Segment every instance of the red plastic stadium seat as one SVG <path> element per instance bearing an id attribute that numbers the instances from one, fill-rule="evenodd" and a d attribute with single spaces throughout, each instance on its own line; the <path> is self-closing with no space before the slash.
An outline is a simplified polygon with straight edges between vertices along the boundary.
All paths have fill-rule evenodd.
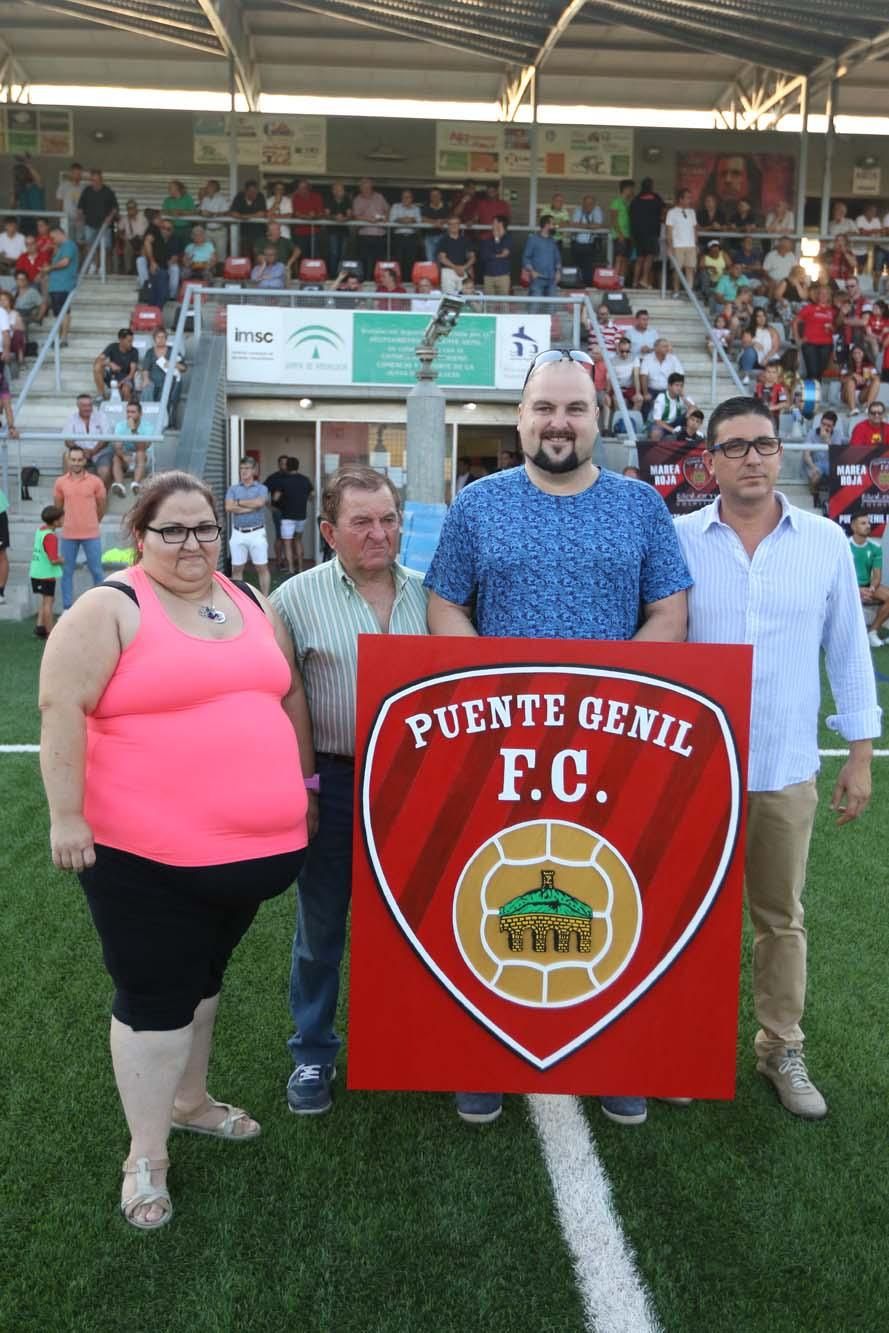
<path id="1" fill-rule="evenodd" d="M 153 305 L 137 304 L 133 309 L 129 323 L 132 330 L 136 332 L 152 331 L 163 327 L 163 314 L 161 309 Z"/>
<path id="2" fill-rule="evenodd" d="M 439 282 L 439 268 L 436 262 L 418 261 L 413 264 L 411 278 L 412 283 L 416 286 L 421 279 L 428 279 L 435 288 Z"/>
<path id="3" fill-rule="evenodd" d="M 181 282 L 177 294 L 177 303 L 182 304 L 185 298 L 186 291 L 188 286 L 196 286 L 205 287 L 210 285 L 210 280 L 206 278 L 200 278 L 192 277 L 185 282 Z"/>
<path id="4" fill-rule="evenodd" d="M 298 275 L 300 281 L 310 283 L 322 283 L 326 281 L 328 275 L 325 261 L 321 259 L 304 258 L 300 261 Z"/>
<path id="5" fill-rule="evenodd" d="M 245 257 L 228 257 L 225 262 L 223 273 L 224 278 L 228 280 L 245 279 L 249 279 L 251 271 L 251 267 L 250 260 Z"/>
<path id="6" fill-rule="evenodd" d="M 593 279 L 593 285 L 596 289 L 607 291 L 620 290 L 622 286 L 622 281 L 620 275 L 612 268 L 602 267 L 598 267 L 594 270 Z"/>
<path id="7" fill-rule="evenodd" d="M 386 270 L 392 271 L 395 275 L 397 283 L 401 283 L 402 278 L 400 265 L 397 261 L 391 260 L 383 260 L 376 263 L 374 270 L 374 281 L 378 286 L 382 280 L 381 274 Z"/>

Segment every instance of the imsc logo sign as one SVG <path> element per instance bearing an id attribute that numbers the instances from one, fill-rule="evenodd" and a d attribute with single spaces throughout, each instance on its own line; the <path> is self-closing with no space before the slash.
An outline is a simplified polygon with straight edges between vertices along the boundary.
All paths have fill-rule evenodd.
<path id="1" fill-rule="evenodd" d="M 278 383 L 281 377 L 281 311 L 273 307 L 230 306 L 228 314 L 227 327 L 227 377 L 233 381 L 247 382 Z"/>
<path id="2" fill-rule="evenodd" d="M 256 330 L 235 328 L 234 333 L 234 339 L 235 343 L 243 343 L 255 345 L 260 344 L 271 344 L 274 340 L 274 333 L 270 330 Z"/>
<path id="3" fill-rule="evenodd" d="M 360 641 L 358 737 L 365 745 L 359 788 L 363 845 L 356 856 L 350 1033 L 350 1080 L 354 1086 L 603 1092 L 725 1096 L 733 1081 L 740 916 L 740 856 L 750 659 L 749 648 L 532 641 L 416 639 L 402 643 L 397 659 L 370 635 Z M 679 1069 L 686 1090 L 671 1087 Z"/>
<path id="4" fill-rule="evenodd" d="M 351 312 L 325 312 L 323 318 L 319 319 L 316 312 L 301 316 L 299 312 L 283 312 L 291 322 L 286 329 L 284 348 L 284 378 L 291 383 L 350 383 L 352 374 L 352 323 Z"/>

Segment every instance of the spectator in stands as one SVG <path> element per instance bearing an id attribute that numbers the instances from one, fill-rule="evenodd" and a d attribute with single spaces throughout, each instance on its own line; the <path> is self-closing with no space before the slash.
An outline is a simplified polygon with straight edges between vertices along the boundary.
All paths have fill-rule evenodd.
<path id="1" fill-rule="evenodd" d="M 643 398 L 643 413 L 647 415 L 656 395 L 667 390 L 670 374 L 678 374 L 684 378 L 684 369 L 679 359 L 673 352 L 670 342 L 665 337 L 659 337 L 656 341 L 653 351 L 643 356 L 640 361 L 640 387 Z"/>
<path id="2" fill-rule="evenodd" d="M 60 173 L 56 194 L 56 201 L 66 220 L 68 237 L 79 245 L 83 243 L 83 227 L 84 219 L 79 207 L 80 198 L 83 191 L 83 170 L 80 162 L 74 162 L 67 173 Z"/>
<path id="3" fill-rule="evenodd" d="M 251 271 L 251 280 L 259 289 L 281 289 L 287 287 L 288 269 L 277 257 L 277 248 L 276 244 L 268 243 L 265 247 L 260 258 Z"/>
<path id="4" fill-rule="evenodd" d="M 882 584 L 883 549 L 880 542 L 872 539 L 870 517 L 861 511 L 852 514 L 850 521 L 850 543 L 862 607 L 877 607 L 876 614 L 869 628 L 868 638 L 870 646 L 875 649 L 884 646 L 886 642 L 880 638 L 879 631 L 889 618 L 889 586 Z"/>
<path id="5" fill-rule="evenodd" d="M 277 459 L 277 470 L 267 476 L 263 483 L 270 494 L 270 510 L 275 533 L 275 555 L 274 564 L 279 570 L 284 564 L 284 549 L 281 534 L 281 508 L 280 501 L 282 492 L 281 479 L 288 474 L 288 455 L 279 455 Z"/>
<path id="6" fill-rule="evenodd" d="M 73 584 L 77 556 L 82 546 L 94 587 L 105 579 L 101 563 L 100 523 L 106 508 L 106 489 L 101 479 L 86 472 L 87 460 L 84 448 L 72 443 L 66 453 L 66 472 L 56 480 L 53 491 L 53 503 L 63 510 L 61 550 L 64 563 L 62 578 L 62 592 L 63 610 L 67 611 L 74 601 Z"/>
<path id="7" fill-rule="evenodd" d="M 707 347 L 712 357 L 718 356 L 717 346 L 721 346 L 726 353 L 730 351 L 733 340 L 732 332 L 729 326 L 729 316 L 724 312 L 731 311 L 732 307 L 728 304 L 713 320 L 712 327 L 707 336 Z"/>
<path id="8" fill-rule="evenodd" d="M 15 309 L 13 293 L 5 289 L 0 289 L 0 306 L 7 318 L 7 326 L 9 333 L 9 344 L 11 356 L 8 364 L 12 378 L 17 378 L 25 357 L 26 335 L 24 318 Z"/>
<path id="9" fill-rule="evenodd" d="M 434 187 L 430 189 L 428 201 L 421 208 L 423 222 L 429 224 L 431 229 L 424 232 L 424 242 L 425 254 L 427 262 L 437 262 L 437 257 L 440 239 L 446 228 L 447 220 L 450 214 L 440 189 Z"/>
<path id="10" fill-rule="evenodd" d="M 558 294 L 558 285 L 561 275 L 561 251 L 553 236 L 553 221 L 549 214 L 542 214 L 537 232 L 528 236 L 522 256 L 522 267 L 529 276 L 529 295 L 551 297 Z"/>
<path id="11" fill-rule="evenodd" d="M 138 352 L 133 345 L 134 331 L 127 326 L 118 330 L 117 341 L 107 345 L 93 363 L 93 373 L 97 394 L 106 399 L 110 397 L 110 385 L 116 380 L 119 389 L 127 381 L 132 387 L 138 366 Z"/>
<path id="12" fill-rule="evenodd" d="M 5 414 L 6 426 L 6 431 L 8 438 L 15 439 L 19 438 L 19 433 L 16 427 L 9 384 L 5 374 L 6 361 L 0 358 L 0 421 Z M 4 348 L 8 348 L 10 339 L 8 331 L 4 333 L 2 323 L 0 323 L 0 343 Z M 10 354 L 4 350 L 4 357 Z"/>
<path id="13" fill-rule="evenodd" d="M 791 239 L 783 234 L 762 262 L 763 273 L 768 282 L 766 293 L 770 300 L 777 301 L 784 298 L 787 288 L 787 282 L 798 262 Z"/>
<path id="14" fill-rule="evenodd" d="M 541 221 L 544 214 L 549 215 L 553 222 L 552 238 L 561 249 L 567 244 L 568 238 L 565 231 L 571 220 L 571 209 L 567 206 L 563 192 L 557 192 L 552 195 L 550 204 L 541 208 Z"/>
<path id="15" fill-rule="evenodd" d="M 711 293 L 711 312 L 715 313 L 727 303 L 735 302 L 742 287 L 749 285 L 740 264 L 733 261 L 715 284 Z"/>
<path id="16" fill-rule="evenodd" d="M 240 249 L 248 257 L 253 258 L 265 241 L 265 226 L 263 222 L 250 221 L 266 214 L 267 204 L 264 194 L 259 191 L 258 184 L 254 178 L 245 182 L 244 188 L 235 195 L 230 208 L 231 215 L 241 222 L 240 233 Z"/>
<path id="17" fill-rule="evenodd" d="M 592 194 L 585 194 L 582 199 L 580 206 L 575 208 L 571 216 L 572 228 L 571 252 L 574 262 L 580 271 L 584 287 L 590 287 L 593 281 L 593 269 L 602 252 L 601 238 L 589 229 L 603 226 L 604 215 Z"/>
<path id="18" fill-rule="evenodd" d="M 46 197 L 41 177 L 29 154 L 25 154 L 22 161 L 16 163 L 13 174 L 14 196 L 14 203 L 17 208 L 28 213 L 43 212 L 46 207 Z M 36 234 L 36 221 L 34 216 L 21 218 L 21 230 L 25 235 Z"/>
<path id="19" fill-rule="evenodd" d="M 882 234 L 882 225 L 876 202 L 868 202 L 855 220 L 856 236 L 865 237 L 872 237 Z M 880 271 L 874 268 L 875 247 L 853 238 L 851 248 L 859 272 L 874 272 L 877 279 Z"/>
<path id="20" fill-rule="evenodd" d="M 474 209 L 477 191 L 475 181 L 467 180 L 459 190 L 455 191 L 450 204 L 449 216 L 457 216 L 463 223 L 467 215 L 471 218 Z"/>
<path id="21" fill-rule="evenodd" d="M 834 238 L 833 246 L 829 253 L 827 271 L 831 283 L 844 283 L 849 279 L 855 276 L 857 272 L 857 264 L 855 256 L 850 250 L 847 236 L 841 233 Z"/>
<path id="22" fill-rule="evenodd" d="M 272 503 L 278 506 L 281 514 L 280 532 L 289 574 L 302 573 L 304 566 L 303 535 L 307 518 L 307 504 L 314 490 L 313 484 L 300 472 L 299 458 L 289 456 L 286 460 L 286 467 L 274 477 L 275 489 L 271 491 Z"/>
<path id="23" fill-rule="evenodd" d="M 744 233 L 762 230 L 762 219 L 756 212 L 749 198 L 743 197 L 738 199 L 733 212 L 728 215 L 728 229 Z"/>
<path id="24" fill-rule="evenodd" d="M 169 218 L 173 223 L 175 233 L 186 243 L 190 236 L 193 224 L 186 215 L 193 214 L 197 211 L 193 198 L 182 181 L 178 179 L 173 179 L 169 182 L 167 195 L 162 202 L 161 209 L 163 216 Z"/>
<path id="25" fill-rule="evenodd" d="M 695 212 L 691 205 L 691 191 L 684 188 L 677 192 L 675 205 L 666 212 L 666 234 L 667 254 L 673 257 L 686 278 L 689 288 L 694 285 L 697 262 L 697 229 Z M 680 285 L 678 276 L 674 270 L 672 278 L 673 290 L 678 293 Z"/>
<path id="26" fill-rule="evenodd" d="M 654 191 L 652 178 L 646 177 L 641 182 L 639 191 L 629 205 L 630 228 L 637 258 L 634 267 L 633 286 L 650 289 L 653 262 L 660 252 L 661 224 L 665 209 L 664 200 Z"/>
<path id="27" fill-rule="evenodd" d="M 674 437 L 677 443 L 683 443 L 692 448 L 699 448 L 706 445 L 706 435 L 703 428 L 704 424 L 704 413 L 698 407 L 693 407 L 687 414 L 685 422 L 676 433 Z"/>
<path id="28" fill-rule="evenodd" d="M 830 222 L 828 228 L 829 235 L 834 238 L 840 235 L 853 235 L 856 231 L 856 225 L 847 215 L 847 206 L 843 200 L 835 200 L 832 205 Z"/>
<path id="29" fill-rule="evenodd" d="M 801 347 L 807 375 L 820 381 L 829 365 L 833 351 L 834 313 L 829 286 L 822 285 L 815 288 L 814 299 L 802 307 L 794 318 L 792 325 L 792 336 Z"/>
<path id="30" fill-rule="evenodd" d="M 148 285 L 150 303 L 162 309 L 166 301 L 174 299 L 178 290 L 181 275 L 180 260 L 185 248 L 182 238 L 174 232 L 173 223 L 167 219 L 156 220 L 155 214 L 147 227 L 143 240 L 143 255 L 137 259 L 137 271 L 142 281 Z"/>
<path id="31" fill-rule="evenodd" d="M 126 404 L 124 420 L 115 424 L 112 465 L 113 481 L 110 490 L 121 496 L 126 496 L 125 479 L 132 473 L 131 492 L 134 496 L 140 491 L 145 472 L 150 449 L 144 438 L 156 433 L 156 425 L 143 417 L 142 406 L 137 402 L 133 401 Z"/>
<path id="32" fill-rule="evenodd" d="M 298 268 L 299 262 L 302 256 L 302 249 L 290 239 L 283 236 L 281 224 L 276 221 L 269 221 L 266 231 L 266 236 L 263 252 L 270 247 L 274 247 L 277 260 L 284 265 L 287 272 L 288 282 L 294 278 L 294 270 Z"/>
<path id="33" fill-rule="evenodd" d="M 684 426 L 688 411 L 694 406 L 693 401 L 684 394 L 685 383 L 684 376 L 678 372 L 673 372 L 668 376 L 666 389 L 658 393 L 653 400 L 649 420 L 649 438 L 655 442 L 665 439 L 674 439 Z"/>
<path id="34" fill-rule="evenodd" d="M 3 231 L 0 235 L 0 274 L 11 274 L 15 269 L 16 263 L 26 250 L 26 242 L 24 234 L 19 230 L 16 217 L 9 216 L 5 219 Z"/>
<path id="35" fill-rule="evenodd" d="M 889 331 L 889 304 L 883 300 L 875 300 L 872 305 L 869 312 L 865 304 L 862 314 L 866 313 L 867 323 L 864 335 L 864 342 L 869 354 L 875 365 L 879 368 L 882 363 L 884 342 Z"/>
<path id="36" fill-rule="evenodd" d="M 227 227 L 218 219 L 229 212 L 229 199 L 221 190 L 219 182 L 211 177 L 199 191 L 196 211 L 202 214 L 207 219 L 205 224 L 208 237 L 213 243 L 220 261 L 224 261 L 228 253 Z"/>
<path id="37" fill-rule="evenodd" d="M 853 345 L 849 350 L 848 373 L 843 377 L 842 388 L 843 401 L 852 413 L 868 408 L 876 398 L 880 388 L 880 376 L 874 364 L 868 360 L 862 347 Z"/>
<path id="38" fill-rule="evenodd" d="M 247 457 L 241 459 L 239 466 L 239 482 L 228 488 L 225 498 L 225 511 L 232 516 L 232 528 L 229 544 L 233 579 L 241 580 L 248 560 L 254 565 L 263 595 L 268 595 L 270 588 L 270 575 L 268 565 L 268 548 L 265 524 L 265 512 L 269 499 L 268 489 L 255 478 L 253 459 Z"/>
<path id="39" fill-rule="evenodd" d="M 472 242 L 477 253 L 483 240 L 490 238 L 493 221 L 495 217 L 501 216 L 506 218 L 506 226 L 509 226 L 511 215 L 510 204 L 501 197 L 500 187 L 498 183 L 492 182 L 486 186 L 483 194 L 477 195 L 469 212 L 469 217 L 464 215 L 464 223 L 471 223 L 474 229 L 472 233 Z"/>
<path id="40" fill-rule="evenodd" d="M 57 578 L 61 571 L 63 560 L 60 552 L 56 530 L 62 524 L 63 510 L 54 505 L 45 506 L 41 513 L 41 525 L 35 534 L 29 571 L 32 593 L 40 597 L 34 632 L 35 637 L 47 639 L 54 626 L 54 616 L 53 612 Z"/>
<path id="41" fill-rule="evenodd" d="M 278 180 L 272 184 L 272 194 L 267 197 L 268 208 L 266 217 L 280 224 L 280 234 L 282 238 L 289 240 L 291 236 L 290 226 L 283 220 L 293 216 L 293 207 L 291 197 L 286 193 L 285 182 Z"/>
<path id="42" fill-rule="evenodd" d="M 609 203 L 609 222 L 612 241 L 614 268 L 618 276 L 624 278 L 627 274 L 632 242 L 629 207 L 635 188 L 635 181 L 627 179 L 620 182 L 617 193 Z"/>
<path id="43" fill-rule="evenodd" d="M 50 231 L 54 246 L 52 258 L 47 271 L 47 293 L 53 315 L 58 317 L 70 293 L 76 288 L 78 279 L 78 251 L 76 243 L 67 237 L 60 226 L 56 225 Z M 60 342 L 62 347 L 67 346 L 70 327 L 70 307 L 60 327 Z"/>
<path id="44" fill-rule="evenodd" d="M 755 310 L 753 298 L 753 290 L 748 284 L 739 287 L 731 315 L 731 327 L 735 336 L 739 336 L 744 329 L 752 329 Z"/>
<path id="45" fill-rule="evenodd" d="M 373 278 L 377 262 L 386 256 L 385 229 L 379 224 L 388 221 L 389 206 L 383 196 L 375 190 L 371 178 L 363 177 L 359 184 L 359 190 L 352 202 L 352 213 L 354 218 L 363 224 L 357 231 L 357 247 L 365 278 Z"/>
<path id="46" fill-rule="evenodd" d="M 511 278 L 513 258 L 513 241 L 508 229 L 508 215 L 499 213 L 492 219 L 490 236 L 480 242 L 480 261 L 482 269 L 485 295 L 508 296 L 511 292 Z"/>
<path id="47" fill-rule="evenodd" d="M 846 342 L 864 346 L 871 311 L 870 304 L 862 294 L 859 281 L 856 276 L 850 276 L 846 281 L 845 290 L 836 298 L 849 304 L 843 318 L 843 327 L 847 335 Z"/>
<path id="48" fill-rule="evenodd" d="M 764 277 L 763 266 L 763 252 L 761 246 L 749 234 L 742 238 L 732 255 L 733 261 L 739 265 L 750 286 L 756 291 L 760 289 Z"/>
<path id="49" fill-rule="evenodd" d="M 462 231 L 462 225 L 459 217 L 454 215 L 448 219 L 447 228 L 440 240 L 437 260 L 440 270 L 441 291 L 446 294 L 460 294 L 465 276 L 471 276 L 475 256 Z"/>
<path id="50" fill-rule="evenodd" d="M 842 433 L 836 412 L 828 409 L 812 424 L 806 437 L 806 443 L 817 445 L 815 449 L 806 449 L 802 451 L 802 470 L 812 496 L 814 507 L 820 508 L 823 494 L 827 489 L 829 482 L 829 446 L 842 444 Z"/>
<path id="51" fill-rule="evenodd" d="M 110 485 L 112 474 L 112 449 L 109 438 L 112 432 L 100 408 L 94 404 L 91 394 L 83 392 L 77 396 L 75 410 L 69 417 L 63 429 L 66 451 L 75 445 L 83 452 L 86 463 L 94 467 L 106 488 Z M 85 442 L 77 437 L 88 436 L 104 436 L 107 438 Z M 63 470 L 67 465 L 67 452 L 63 458 Z"/>
<path id="52" fill-rule="evenodd" d="M 417 242 L 418 234 L 416 228 L 422 220 L 420 207 L 415 202 L 413 192 L 408 188 L 401 192 L 400 200 L 392 204 L 389 211 L 389 222 L 395 224 L 392 234 L 392 257 L 398 263 L 402 277 L 406 281 L 410 281 L 413 265 L 417 257 Z"/>
<path id="53" fill-rule="evenodd" d="M 742 378 L 742 382 L 745 386 L 750 383 L 751 378 L 760 368 L 759 354 L 753 339 L 753 330 L 750 326 L 740 330 L 737 360 L 737 369 Z"/>
<path id="54" fill-rule="evenodd" d="M 643 402 L 639 376 L 639 359 L 633 355 L 631 341 L 625 333 L 618 338 L 617 350 L 612 362 L 614 374 L 628 408 L 640 414 Z"/>
<path id="55" fill-rule="evenodd" d="M 789 404 L 789 395 L 780 373 L 780 363 L 776 361 L 769 361 L 755 387 L 754 395 L 766 405 L 772 415 L 775 435 L 781 439 L 780 419 L 783 412 L 787 411 Z"/>
<path id="56" fill-rule="evenodd" d="M 872 448 L 876 446 L 889 444 L 889 425 L 885 420 L 885 407 L 882 401 L 876 400 L 869 404 L 866 419 L 857 423 L 851 433 L 849 442 L 851 446 Z"/>
<path id="57" fill-rule="evenodd" d="M 171 349 L 167 332 L 163 327 L 155 330 L 152 336 L 152 344 L 144 354 L 139 372 L 136 386 L 142 401 L 161 401 Z M 182 378 L 187 372 L 187 362 L 179 357 L 173 375 L 173 380 L 168 400 L 168 418 L 164 428 L 172 427 L 182 388 Z"/>
<path id="58" fill-rule="evenodd" d="M 708 240 L 706 248 L 700 258 L 698 269 L 699 286 L 702 296 L 709 298 L 719 280 L 728 269 L 730 262 L 728 254 L 724 251 L 718 237 Z"/>
<path id="59" fill-rule="evenodd" d="M 327 252 L 327 264 L 330 277 L 335 277 L 339 271 L 340 265 L 348 253 L 350 230 L 346 225 L 330 226 L 326 228 Z M 345 223 L 352 218 L 352 197 L 347 191 L 342 181 L 334 181 L 331 185 L 326 202 L 325 216 L 334 222 Z"/>
<path id="60" fill-rule="evenodd" d="M 217 262 L 215 247 L 201 224 L 195 224 L 191 231 L 191 239 L 185 247 L 181 276 L 183 281 L 204 278 L 213 276 Z"/>
<path id="61" fill-rule="evenodd" d="M 103 225 L 116 219 L 119 210 L 117 198 L 113 190 L 104 183 L 103 173 L 95 168 L 90 171 L 90 180 L 81 193 L 78 208 L 84 219 L 84 241 L 87 246 L 91 246 Z M 105 234 L 102 244 L 106 252 L 110 250 L 112 241 L 110 225 Z M 94 271 L 98 273 L 98 262 Z"/>
<path id="62" fill-rule="evenodd" d="M 29 283 L 39 290 L 42 300 L 39 317 L 42 322 L 49 308 L 49 301 L 47 289 L 47 271 L 52 261 L 53 249 L 51 244 L 49 254 L 38 251 L 36 236 L 30 235 L 25 237 L 26 249 L 16 262 L 15 274 L 23 273 Z"/>
<path id="63" fill-rule="evenodd" d="M 442 294 L 440 290 L 433 288 L 430 278 L 422 277 L 416 285 L 416 296 L 410 301 L 410 310 L 415 313 L 435 313 L 439 306 Z"/>
<path id="64" fill-rule="evenodd" d="M 391 297 L 405 294 L 406 290 L 403 284 L 399 280 L 397 270 L 387 265 L 381 268 L 376 288 L 377 292 Z M 376 310 L 391 311 L 406 310 L 410 308 L 406 301 L 388 299 L 374 302 Z"/>
<path id="65" fill-rule="evenodd" d="M 631 343 L 632 355 L 636 360 L 653 351 L 660 336 L 656 328 L 650 326 L 650 315 L 646 309 L 642 308 L 635 311 L 632 325 L 626 329 L 626 336 Z"/>
<path id="66" fill-rule="evenodd" d="M 322 236 L 318 228 L 311 224 L 325 216 L 325 203 L 322 194 L 313 188 L 309 180 L 304 178 L 297 181 L 297 186 L 291 197 L 293 217 L 300 220 L 300 224 L 292 227 L 292 235 L 305 253 L 312 257 L 320 257 L 324 251 Z"/>
<path id="67" fill-rule="evenodd" d="M 771 360 L 779 356 L 781 348 L 781 341 L 774 329 L 770 326 L 766 309 L 761 306 L 754 308 L 751 328 L 753 336 L 753 343 L 757 350 L 759 364 L 762 368 Z"/>
<path id="68" fill-rule="evenodd" d="M 722 230 L 725 225 L 724 215 L 718 199 L 715 193 L 709 192 L 704 195 L 697 213 L 697 223 L 699 232 L 708 232 Z"/>
<path id="69" fill-rule="evenodd" d="M 148 220 L 135 199 L 127 199 L 124 213 L 117 223 L 118 254 L 121 265 L 121 272 L 131 274 L 136 272 L 136 258 L 142 251 L 142 244 L 145 232 L 148 226 Z"/>
<path id="70" fill-rule="evenodd" d="M 765 230 L 772 233 L 779 233 L 792 232 L 795 228 L 795 215 L 785 199 L 780 199 L 773 208 L 767 213 L 765 221 Z"/>
<path id="71" fill-rule="evenodd" d="M 145 490 L 129 517 L 138 563 L 104 588 L 87 596 L 54 632 L 44 655 L 40 694 L 46 745 L 44 760 L 54 864 L 79 872 L 116 983 L 111 1036 L 116 1076 L 131 1135 L 120 1207 L 128 1223 L 149 1230 L 169 1221 L 172 1208 L 166 1184 L 166 1145 L 171 1126 L 231 1142 L 257 1137 L 261 1127 L 242 1110 L 208 1097 L 206 1079 L 220 985 L 229 956 L 263 900 L 285 891 L 300 869 L 306 837 L 302 755 L 308 775 L 314 765 L 304 699 L 289 645 L 273 612 L 215 572 L 221 554 L 212 493 L 196 477 L 169 471 Z M 191 754 L 213 781 L 191 783 L 187 803 L 172 780 L 177 752 Z"/>
<path id="72" fill-rule="evenodd" d="M 15 310 L 21 315 L 27 332 L 28 325 L 33 322 L 42 323 L 48 306 L 48 295 L 44 298 L 39 289 L 30 283 L 26 274 L 20 270 L 15 273 L 16 289 L 14 303 Z"/>
<path id="73" fill-rule="evenodd" d="M 331 286 L 332 290 L 359 294 L 363 290 L 361 281 L 357 273 L 352 270 L 346 270 L 341 267 L 339 273 Z M 336 302 L 336 309 L 352 309 L 367 304 L 356 299 L 354 300 L 344 300 Z"/>

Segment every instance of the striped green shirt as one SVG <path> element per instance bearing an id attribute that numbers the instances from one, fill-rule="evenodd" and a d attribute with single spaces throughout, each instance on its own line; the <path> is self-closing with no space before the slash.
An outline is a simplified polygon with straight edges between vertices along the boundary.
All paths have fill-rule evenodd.
<path id="1" fill-rule="evenodd" d="M 312 719 L 315 746 L 318 751 L 344 755 L 354 755 L 357 678 L 358 634 L 381 632 L 376 616 L 336 557 L 288 580 L 274 591 L 270 599 L 291 633 Z M 421 575 L 397 564 L 393 566 L 396 594 L 391 614 L 389 634 L 427 634 L 426 609 L 427 595 Z"/>

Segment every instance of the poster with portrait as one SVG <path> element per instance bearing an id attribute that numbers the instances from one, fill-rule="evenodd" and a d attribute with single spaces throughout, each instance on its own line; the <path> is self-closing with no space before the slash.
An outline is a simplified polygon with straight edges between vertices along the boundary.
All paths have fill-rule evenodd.
<path id="1" fill-rule="evenodd" d="M 630 1088 L 635 1094 L 727 1098 L 734 1095 L 743 849 L 743 813 L 752 649 L 748 647 L 475 638 L 404 638 L 396 655 L 380 635 L 361 635 L 359 653 L 348 1081 L 355 1088 L 604 1094 Z"/>
<path id="2" fill-rule="evenodd" d="M 848 535 L 852 515 L 856 510 L 867 514 L 871 523 L 871 536 L 881 538 L 889 521 L 889 445 L 877 443 L 863 446 L 841 445 L 829 447 L 829 516 L 839 523 Z"/>
<path id="3" fill-rule="evenodd" d="M 703 462 L 703 449 L 674 441 L 653 442 L 641 440 L 636 442 L 641 479 L 654 487 L 661 496 L 672 514 L 681 514 L 691 512 L 713 502 L 719 491 Z"/>
<path id="4" fill-rule="evenodd" d="M 780 206 L 791 207 L 794 198 L 796 163 L 794 158 L 786 154 L 762 153 L 717 152 L 696 150 L 678 153 L 676 157 L 676 190 L 686 188 L 691 191 L 693 207 L 699 208 L 708 194 L 714 195 L 725 217 L 731 216 L 740 199 L 748 198 L 755 214 L 763 218 Z"/>

